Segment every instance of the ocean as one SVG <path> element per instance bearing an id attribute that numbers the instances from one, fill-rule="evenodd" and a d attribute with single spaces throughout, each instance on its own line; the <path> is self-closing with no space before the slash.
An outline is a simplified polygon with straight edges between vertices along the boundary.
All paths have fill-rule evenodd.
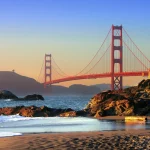
<path id="1" fill-rule="evenodd" d="M 60 96 L 56 95 L 58 96 L 44 96 L 44 101 L 39 100 L 35 101 L 13 101 L 9 99 L 5 100 L 0 100 L 0 108 L 3 107 L 12 107 L 25 105 L 23 106 L 29 106 L 34 105 L 40 107 L 40 106 L 44 106 L 44 105 L 51 108 L 71 108 L 75 110 L 80 110 L 84 108 L 87 104 L 92 96 L 93 95 L 58 95 Z"/>
<path id="2" fill-rule="evenodd" d="M 65 132 L 77 132 L 98 131 L 124 130 L 141 129 L 149 129 L 150 127 L 150 122 L 148 121 L 147 123 L 143 124 L 125 124 L 125 122 L 113 120 L 112 121 L 108 120 L 99 120 L 94 118 L 80 117 L 68 117 L 70 118 L 64 117 L 24 117 L 17 115 L 13 115 L 11 116 L 0 116 L 0 137 L 10 136 L 21 135 L 27 133 L 44 133 L 48 132 L 52 133 Z M 87 104 L 92 96 L 93 95 L 63 95 L 61 96 L 44 96 L 45 100 L 43 101 L 13 101 L 9 99 L 7 100 L 0 100 L 0 107 L 4 107 L 21 106 L 21 105 L 28 106 L 34 105 L 37 106 L 42 106 L 44 105 L 53 108 L 71 108 L 75 110 L 80 110 L 84 108 Z"/>

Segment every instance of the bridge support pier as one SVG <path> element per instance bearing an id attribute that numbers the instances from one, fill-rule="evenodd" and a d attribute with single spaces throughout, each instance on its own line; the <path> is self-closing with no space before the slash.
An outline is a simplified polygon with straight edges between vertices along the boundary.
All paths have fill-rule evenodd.
<path id="1" fill-rule="evenodd" d="M 46 83 L 51 81 L 52 79 L 52 75 L 51 62 L 51 54 L 45 54 L 45 78 L 44 87 L 45 89 L 47 84 Z"/>
<path id="2" fill-rule="evenodd" d="M 123 45 L 122 40 L 122 26 L 116 26 L 112 25 L 112 36 L 111 53 L 111 90 L 122 90 L 123 85 L 122 76 L 114 76 L 114 73 L 117 72 L 123 72 L 123 48 L 122 43 Z"/>

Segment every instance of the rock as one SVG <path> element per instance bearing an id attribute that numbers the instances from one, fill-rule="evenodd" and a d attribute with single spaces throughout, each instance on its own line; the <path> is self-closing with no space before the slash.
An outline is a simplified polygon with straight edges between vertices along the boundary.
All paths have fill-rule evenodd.
<path id="1" fill-rule="evenodd" d="M 22 116 L 29 117 L 33 117 L 34 115 L 33 116 L 34 112 L 34 108 L 32 106 L 30 107 L 24 107 L 19 110 L 19 115 Z"/>
<path id="2" fill-rule="evenodd" d="M 148 80 L 143 80 L 138 84 L 138 88 L 141 89 L 150 89 L 150 79 L 146 79 Z"/>
<path id="3" fill-rule="evenodd" d="M 11 92 L 6 90 L 1 90 L 0 93 L 0 99 L 5 99 L 18 100 L 44 100 L 43 96 L 41 95 L 36 94 L 30 95 L 28 95 L 23 98 L 19 98 Z"/>
<path id="4" fill-rule="evenodd" d="M 67 111 L 63 113 L 62 113 L 58 116 L 63 117 L 72 117 L 83 116 L 87 116 L 88 114 L 83 110 L 77 111 L 71 110 L 73 111 Z"/>
<path id="5" fill-rule="evenodd" d="M 14 108 L 8 107 L 4 107 L 6 108 L 0 108 L 0 115 L 13 115 Z"/>
<path id="6" fill-rule="evenodd" d="M 97 118 L 105 116 L 120 116 L 139 115 L 149 115 L 150 113 L 150 79 L 146 79 L 148 80 L 142 80 L 138 85 L 138 86 L 128 88 L 122 91 L 105 91 L 101 93 L 99 93 L 92 98 L 84 110 L 91 116 L 93 116 Z"/>
<path id="7" fill-rule="evenodd" d="M 117 100 L 124 100 L 126 99 L 123 95 L 115 94 L 114 91 L 106 91 L 101 93 L 100 93 L 96 95 L 92 98 L 88 104 L 85 109 L 88 113 L 90 113 L 91 116 L 100 115 L 102 116 L 107 115 L 116 115 L 118 110 L 115 109 L 115 107 L 118 103 L 119 106 L 119 101 Z M 126 104 L 125 105 L 126 107 Z"/>
<path id="8" fill-rule="evenodd" d="M 87 115 L 85 111 L 82 110 L 78 111 L 72 110 L 71 108 L 63 109 L 50 108 L 46 106 L 37 107 L 35 106 L 18 106 L 14 107 L 10 107 L 0 108 L 0 115 L 14 115 L 19 114 L 20 116 L 29 117 L 51 117 L 55 116 L 68 117 L 83 116 L 86 116 Z"/>
<path id="9" fill-rule="evenodd" d="M 58 116 L 63 117 L 76 117 L 77 116 L 75 111 L 70 111 L 68 112 L 62 113 Z"/>
<path id="10" fill-rule="evenodd" d="M 86 117 L 90 115 L 84 110 L 78 110 L 80 111 L 76 111 L 76 115 L 79 116 Z"/>
<path id="11" fill-rule="evenodd" d="M 95 118 L 99 118 L 104 116 L 104 112 L 103 109 L 99 108 L 101 109 L 97 110 L 95 115 L 94 116 Z"/>
<path id="12" fill-rule="evenodd" d="M 76 112 L 73 110 L 69 108 L 67 109 L 60 109 L 50 108 L 46 106 L 37 107 L 35 106 L 17 106 L 15 107 L 10 107 L 0 108 L 0 115 L 14 115 L 19 114 L 20 116 L 29 117 L 47 117 L 60 116 L 60 114 L 66 113 L 66 114 L 68 113 L 71 114 L 67 116 L 70 116 L 75 116 Z M 72 114 L 69 112 L 74 112 L 74 113 L 73 115 L 73 113 Z"/>
<path id="13" fill-rule="evenodd" d="M 29 95 L 25 96 L 22 100 L 44 100 L 44 99 L 41 95 L 35 94 L 31 95 Z"/>
<path id="14" fill-rule="evenodd" d="M 1 90 L 3 91 L 0 91 L 0 99 L 18 99 L 18 97 L 9 91 L 5 90 Z"/>

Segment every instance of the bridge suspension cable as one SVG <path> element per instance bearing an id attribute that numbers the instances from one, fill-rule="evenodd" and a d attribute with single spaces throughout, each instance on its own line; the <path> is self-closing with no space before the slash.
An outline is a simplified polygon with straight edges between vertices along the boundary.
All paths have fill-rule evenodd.
<path id="1" fill-rule="evenodd" d="M 150 61 L 143 53 L 134 42 L 129 35 L 125 29 L 123 27 L 123 30 L 126 34 L 128 37 L 132 42 L 137 49 L 137 51 L 138 49 L 140 53 L 144 56 L 146 60 L 150 63 Z"/>
<path id="2" fill-rule="evenodd" d="M 42 71 L 44 67 L 44 60 L 43 58 L 42 66 L 41 66 L 39 74 L 38 73 L 37 81 L 40 82 L 40 78 L 41 74 L 43 75 L 43 74 Z M 44 75 L 43 78 L 44 81 Z M 43 82 L 44 82 L 43 80 L 42 83 Z"/>
<path id="3" fill-rule="evenodd" d="M 128 49 L 134 56 L 141 64 L 142 66 L 148 70 L 148 69 L 145 65 L 133 52 L 125 42 L 123 40 L 123 42 Z"/>
<path id="4" fill-rule="evenodd" d="M 53 76 L 54 78 L 56 78 L 56 75 L 58 76 L 59 75 L 60 77 L 67 77 L 61 74 L 57 70 L 54 66 L 52 66 L 53 74 L 55 74 L 55 77 Z M 56 74 L 55 74 L 56 73 Z"/>
<path id="5" fill-rule="evenodd" d="M 68 76 L 58 65 L 52 56 L 52 61 L 57 67 L 63 75 L 61 76 Z M 58 70 L 57 73 L 59 74 L 61 73 L 58 73 Z M 55 69 L 56 71 L 56 68 Z"/>
<path id="6" fill-rule="evenodd" d="M 100 58 L 95 64 L 92 68 L 89 68 L 91 69 L 84 74 L 87 74 L 100 62 L 106 53 L 109 49 L 111 45 L 111 43 Z"/>
<path id="7" fill-rule="evenodd" d="M 98 54 L 100 51 L 105 42 L 109 35 L 111 31 L 111 27 L 105 38 L 102 44 L 94 56 L 88 64 L 79 72 L 74 76 L 76 76 L 80 74 L 88 67 Z"/>

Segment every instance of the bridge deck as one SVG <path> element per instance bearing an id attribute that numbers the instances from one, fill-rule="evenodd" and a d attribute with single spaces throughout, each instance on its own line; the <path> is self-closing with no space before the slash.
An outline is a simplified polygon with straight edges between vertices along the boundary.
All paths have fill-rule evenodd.
<path id="1" fill-rule="evenodd" d="M 92 79 L 103 78 L 110 77 L 113 75 L 110 73 L 105 73 L 101 74 L 91 74 L 87 75 L 71 76 L 55 80 L 54 80 L 44 83 L 48 85 L 49 84 L 54 84 L 62 82 L 77 80 L 86 79 Z M 148 76 L 148 71 L 138 71 L 136 72 L 118 72 L 114 73 L 114 77 L 121 76 Z"/>

